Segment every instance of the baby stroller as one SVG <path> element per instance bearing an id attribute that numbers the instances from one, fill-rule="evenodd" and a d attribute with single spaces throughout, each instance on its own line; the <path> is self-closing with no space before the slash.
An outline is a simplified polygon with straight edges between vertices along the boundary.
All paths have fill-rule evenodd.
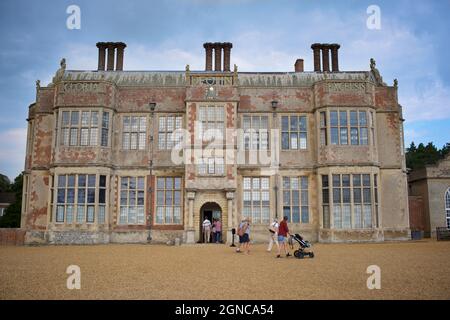
<path id="1" fill-rule="evenodd" d="M 309 256 L 310 258 L 314 258 L 314 253 L 309 249 L 312 245 L 307 241 L 302 238 L 299 234 L 294 234 L 296 235 L 291 235 L 289 242 L 292 250 L 293 248 L 293 240 L 295 240 L 299 245 L 299 249 L 295 250 L 293 255 L 297 258 L 302 259 L 306 256 Z"/>

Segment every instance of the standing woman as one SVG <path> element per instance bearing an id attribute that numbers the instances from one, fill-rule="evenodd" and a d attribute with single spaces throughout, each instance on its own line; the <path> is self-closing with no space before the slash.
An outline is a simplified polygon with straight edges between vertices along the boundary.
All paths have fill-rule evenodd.
<path id="1" fill-rule="evenodd" d="M 270 235 L 268 248 L 267 251 L 270 252 L 271 252 L 274 243 L 275 243 L 277 247 L 278 251 L 280 250 L 278 240 L 278 234 L 279 224 L 276 218 L 274 218 L 272 223 L 271 223 L 269 227 L 269 231 Z"/>
<path id="2" fill-rule="evenodd" d="M 289 252 L 288 253 L 288 248 L 285 240 L 288 236 L 289 235 L 289 231 L 287 223 L 288 217 L 284 216 L 283 220 L 280 223 L 278 231 L 278 240 L 279 244 L 277 258 L 281 258 L 281 251 L 282 247 L 285 253 L 287 257 L 291 256 Z"/>

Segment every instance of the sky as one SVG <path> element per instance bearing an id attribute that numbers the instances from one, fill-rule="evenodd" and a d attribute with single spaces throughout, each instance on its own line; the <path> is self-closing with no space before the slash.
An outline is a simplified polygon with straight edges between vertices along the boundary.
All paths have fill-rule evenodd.
<path id="1" fill-rule="evenodd" d="M 450 0 L 422 1 L 341 0 L 337 1 L 313 0 L 169 0 L 164 1 L 48 0 L 33 1 L 15 0 L 1 0 L 0 7 L 0 171 L 12 180 L 23 170 L 24 164 L 28 106 L 35 101 L 35 82 L 38 78 L 44 87 L 49 83 L 59 66 L 62 57 L 66 58 L 67 70 L 96 70 L 98 54 L 95 44 L 99 41 L 121 41 L 126 43 L 124 70 L 184 70 L 186 63 L 194 70 L 204 70 L 204 42 L 232 42 L 231 64 L 237 64 L 239 71 L 293 71 L 293 64 L 297 58 L 305 59 L 305 71 L 313 71 L 311 43 L 341 43 L 339 54 L 340 70 L 355 71 L 369 70 L 369 61 L 373 56 L 385 82 L 390 85 L 397 79 L 399 84 L 399 102 L 403 106 L 406 145 L 432 142 L 439 147 L 450 141 L 450 54 L 450 43 L 447 39 L 450 31 Z M 69 29 L 66 22 L 70 15 L 66 10 L 71 4 L 80 7 L 80 29 Z M 379 29 L 368 28 L 367 21 L 372 21 L 373 11 L 368 11 L 369 5 L 376 5 L 380 10 Z"/>

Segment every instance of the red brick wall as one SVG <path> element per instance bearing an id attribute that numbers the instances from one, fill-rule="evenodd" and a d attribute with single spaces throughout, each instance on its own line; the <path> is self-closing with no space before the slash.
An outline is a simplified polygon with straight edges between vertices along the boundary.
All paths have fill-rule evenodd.
<path id="1" fill-rule="evenodd" d="M 24 245 L 25 230 L 21 229 L 15 229 L 13 228 L 9 229 L 4 228 L 0 229 L 0 245 Z"/>
<path id="2" fill-rule="evenodd" d="M 409 211 L 410 223 L 410 227 L 412 231 L 425 231 L 426 229 L 426 221 L 425 216 L 424 205 L 422 197 L 418 196 L 410 196 L 408 197 L 409 203 Z"/>

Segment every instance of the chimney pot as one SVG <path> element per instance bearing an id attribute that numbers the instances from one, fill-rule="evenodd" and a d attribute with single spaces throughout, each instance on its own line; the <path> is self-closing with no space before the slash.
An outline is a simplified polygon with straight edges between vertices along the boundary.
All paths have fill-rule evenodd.
<path id="1" fill-rule="evenodd" d="M 99 56 L 98 57 L 98 71 L 103 71 L 105 70 L 106 54 L 106 44 L 103 42 L 98 42 L 96 45 L 98 49 Z"/>
<path id="2" fill-rule="evenodd" d="M 320 72 L 321 70 L 320 54 L 321 44 L 317 43 L 315 43 L 311 45 L 311 49 L 313 49 L 314 65 L 314 71 L 316 72 Z"/>
<path id="3" fill-rule="evenodd" d="M 331 52 L 332 70 L 332 72 L 339 72 L 338 52 L 340 46 L 341 45 L 337 44 L 331 44 L 330 46 Z"/>
<path id="4" fill-rule="evenodd" d="M 330 56 L 329 52 L 330 46 L 329 44 L 323 44 L 322 47 L 322 55 L 323 71 L 325 72 L 329 72 L 330 70 Z"/>
<path id="5" fill-rule="evenodd" d="M 113 71 L 114 69 L 115 47 L 114 43 L 110 42 L 108 42 L 107 45 L 108 56 L 107 67 L 107 71 Z"/>
<path id="6" fill-rule="evenodd" d="M 214 42 L 214 46 L 215 64 L 215 71 L 221 71 L 222 63 L 222 47 L 223 47 L 222 43 L 220 43 L 216 42 L 215 44 Z"/>
<path id="7" fill-rule="evenodd" d="M 294 66 L 295 70 L 295 72 L 304 72 L 304 60 L 302 59 L 297 59 Z"/>
<path id="8" fill-rule="evenodd" d="M 124 51 L 125 47 L 126 49 L 126 44 L 122 42 L 119 42 L 115 44 L 117 49 L 116 64 L 116 70 L 118 71 L 122 71 L 123 69 Z"/>
<path id="9" fill-rule="evenodd" d="M 230 60 L 232 45 L 232 43 L 226 42 L 224 44 L 223 42 L 224 56 L 224 66 L 223 71 L 225 71 L 229 72 L 230 70 Z"/>
<path id="10" fill-rule="evenodd" d="M 204 43 L 205 52 L 206 56 L 205 63 L 205 70 L 208 71 L 212 71 L 212 58 L 213 44 L 211 43 Z"/>

